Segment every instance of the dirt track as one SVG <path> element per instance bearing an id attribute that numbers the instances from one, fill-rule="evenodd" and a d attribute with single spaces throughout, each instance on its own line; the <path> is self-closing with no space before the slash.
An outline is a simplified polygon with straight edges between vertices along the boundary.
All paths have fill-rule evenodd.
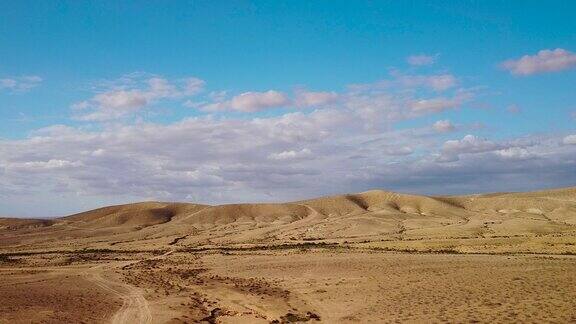
<path id="1" fill-rule="evenodd" d="M 115 324 L 130 323 L 152 323 L 152 317 L 148 302 L 144 296 L 143 290 L 119 281 L 113 281 L 109 278 L 103 278 L 102 273 L 106 267 L 99 265 L 82 272 L 83 274 L 89 281 L 93 283 L 121 299 L 123 302 L 122 307 L 116 312 L 112 318 L 111 323 Z"/>

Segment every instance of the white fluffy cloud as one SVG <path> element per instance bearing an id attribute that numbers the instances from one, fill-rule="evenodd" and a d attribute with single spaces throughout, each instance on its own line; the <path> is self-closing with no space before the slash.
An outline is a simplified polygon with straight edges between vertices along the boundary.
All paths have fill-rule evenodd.
<path id="1" fill-rule="evenodd" d="M 366 128 L 377 129 L 383 126 L 388 126 L 392 123 L 399 121 L 442 112 L 447 110 L 460 108 L 465 104 L 473 100 L 475 95 L 472 91 L 462 88 L 456 88 L 439 95 L 434 91 L 429 91 L 427 82 L 420 82 L 426 78 L 417 77 L 418 82 L 406 82 L 404 76 L 395 74 L 393 80 L 386 80 L 372 84 L 363 84 L 350 86 L 347 92 L 341 94 L 338 100 L 337 107 L 341 106 L 357 113 L 358 117 L 362 119 Z"/>
<path id="2" fill-rule="evenodd" d="M 447 140 L 442 146 L 441 154 L 436 160 L 440 162 L 451 162 L 458 161 L 461 154 L 476 153 L 480 153 L 494 151 L 503 147 L 499 144 L 493 142 L 473 135 L 467 135 L 459 140 Z"/>
<path id="3" fill-rule="evenodd" d="M 387 155 L 396 156 L 406 156 L 412 154 L 414 151 L 411 147 L 407 146 L 394 146 L 384 149 L 384 151 Z"/>
<path id="4" fill-rule="evenodd" d="M 563 143 L 567 145 L 576 145 L 576 134 L 572 135 L 569 135 L 563 138 Z"/>
<path id="5" fill-rule="evenodd" d="M 516 75 L 526 76 L 538 73 L 562 71 L 576 66 L 576 54 L 566 50 L 558 48 L 559 49 L 549 50 L 548 49 L 539 51 L 536 55 L 525 55 L 518 59 L 505 61 L 502 65 L 505 69 Z"/>
<path id="6" fill-rule="evenodd" d="M 82 166 L 82 162 L 78 161 L 59 160 L 55 159 L 51 159 L 47 161 L 37 161 L 17 162 L 11 163 L 4 165 L 4 168 L 11 171 L 30 172 L 40 172 L 50 170 L 65 169 L 77 167 Z"/>
<path id="7" fill-rule="evenodd" d="M 312 153 L 309 149 L 305 148 L 298 151 L 292 150 L 279 152 L 277 153 L 271 153 L 268 157 L 269 159 L 274 160 L 295 160 L 302 159 L 310 157 Z"/>
<path id="8" fill-rule="evenodd" d="M 491 141 L 472 135 L 466 135 L 460 140 L 450 140 L 445 142 L 442 148 L 444 152 L 457 154 L 464 153 L 477 153 L 495 150 L 499 145 Z"/>
<path id="9" fill-rule="evenodd" d="M 190 101 L 184 104 L 188 107 L 211 113 L 233 111 L 252 113 L 274 108 L 285 108 L 290 109 L 301 107 L 324 108 L 328 107 L 354 110 L 360 114 L 371 126 L 383 119 L 390 121 L 395 121 L 456 108 L 473 99 L 474 93 L 470 90 L 459 87 L 459 80 L 453 74 L 407 75 L 393 70 L 391 78 L 368 84 L 356 84 L 348 86 L 346 90 L 341 92 L 329 91 L 312 91 L 297 89 L 292 96 L 277 90 L 270 90 L 263 92 L 246 92 L 231 96 L 225 91 L 215 91 L 210 94 L 208 100 L 197 102 Z M 444 93 L 441 97 L 438 92 Z"/>
<path id="10" fill-rule="evenodd" d="M 37 76 L 22 76 L 24 77 L 2 78 L 0 80 L 0 90 L 7 90 L 14 93 L 19 93 L 28 91 L 33 88 L 39 85 L 43 80 L 41 77 Z"/>
<path id="11" fill-rule="evenodd" d="M 450 120 L 439 120 L 434 123 L 432 127 L 438 132 L 443 133 L 450 132 L 455 130 L 455 126 L 452 124 Z"/>
<path id="12" fill-rule="evenodd" d="M 335 102 L 339 97 L 337 93 L 333 92 L 323 92 L 301 91 L 296 91 L 295 105 L 302 107 L 317 107 L 326 105 Z"/>
<path id="13" fill-rule="evenodd" d="M 470 99 L 470 95 L 466 94 L 460 94 L 451 98 L 441 97 L 432 98 L 426 99 L 416 99 L 411 102 L 410 107 L 414 112 L 421 113 L 432 113 L 439 112 L 450 109 L 458 108 L 464 103 Z"/>
<path id="14" fill-rule="evenodd" d="M 252 112 L 273 107 L 280 107 L 288 104 L 289 101 L 286 95 L 278 91 L 271 90 L 264 92 L 247 92 L 234 97 L 230 103 L 231 108 L 238 111 L 248 112 Z"/>
<path id="15" fill-rule="evenodd" d="M 436 57 L 436 56 L 421 54 L 419 55 L 414 55 L 410 56 L 407 58 L 407 62 L 411 65 L 418 66 L 430 65 L 435 63 Z"/>
<path id="16" fill-rule="evenodd" d="M 521 140 L 498 142 L 471 135 L 443 143 L 431 133 L 430 128 L 374 131 L 365 128 L 364 121 L 353 111 L 342 112 L 333 108 L 304 113 L 297 112 L 275 117 L 252 119 L 237 119 L 206 117 L 192 118 L 165 125 L 147 123 L 119 126 L 90 131 L 66 126 L 55 126 L 37 131 L 29 138 L 18 140 L 0 140 L 0 194 L 5 199 L 51 193 L 77 201 L 110 200 L 128 197 L 132 200 L 146 199 L 187 200 L 210 203 L 299 199 L 324 194 L 360 191 L 372 188 L 437 193 L 489 190 L 511 190 L 549 185 L 560 185 L 576 181 L 573 170 L 576 165 L 576 145 L 563 145 L 561 138 Z M 535 173 L 539 178 L 527 184 Z M 482 182 L 487 174 L 492 182 Z"/>
<path id="17" fill-rule="evenodd" d="M 112 91 L 96 95 L 93 99 L 94 103 L 100 107 L 113 110 L 125 110 L 143 106 L 145 106 L 152 97 L 147 93 L 142 91 L 132 90 L 129 91 L 121 90 L 119 91 Z"/>
<path id="18" fill-rule="evenodd" d="M 433 193 L 528 189 L 546 185 L 555 186 L 575 182 L 576 147 L 570 138 L 548 137 L 499 141 L 468 135 L 460 139 L 447 141 L 438 132 L 454 131 L 454 126 L 450 120 L 439 120 L 430 127 L 397 129 L 396 122 L 427 116 L 451 109 L 456 109 L 473 100 L 475 94 L 450 81 L 440 86 L 424 76 L 412 76 L 408 80 L 394 74 L 390 80 L 350 86 L 340 92 L 317 92 L 296 90 L 292 97 L 280 91 L 248 92 L 236 95 L 221 91 L 199 94 L 205 83 L 199 79 L 170 80 L 154 76 L 126 76 L 101 86 L 91 98 L 75 106 L 74 113 L 90 122 L 124 117 L 172 100 L 180 104 L 194 96 L 195 103 L 188 106 L 201 110 L 211 105 L 222 105 L 214 110 L 225 112 L 205 114 L 199 111 L 198 116 L 164 124 L 134 120 L 100 124 L 84 123 L 76 127 L 55 125 L 32 132 L 29 137 L 17 140 L 0 139 L 0 198 L 13 202 L 19 197 L 47 197 L 44 203 L 59 197 L 66 201 L 88 201 L 81 209 L 92 207 L 98 201 L 106 203 L 146 199 L 183 200 L 211 203 L 300 199 L 318 195 L 359 191 L 375 188 Z M 265 114 L 257 118 L 227 111 L 251 112 L 293 104 L 273 116 Z M 289 110 L 298 106 L 314 109 Z M 526 175 L 535 174 L 538 169 L 538 179 Z M 71 211 L 59 206 L 62 212 Z"/>
<path id="19" fill-rule="evenodd" d="M 73 104 L 72 108 L 76 110 L 77 115 L 76 119 L 87 121 L 104 121 L 116 119 L 128 116 L 139 111 L 151 103 L 164 99 L 169 99 L 184 98 L 195 95 L 203 89 L 204 85 L 204 81 L 196 78 L 188 78 L 171 82 L 166 79 L 154 76 L 129 75 L 122 78 L 104 91 L 93 96 L 91 99 Z"/>
<path id="20" fill-rule="evenodd" d="M 501 157 L 505 159 L 518 160 L 522 160 L 527 159 L 534 158 L 536 155 L 532 153 L 527 149 L 522 147 L 512 147 L 508 148 L 495 151 L 496 154 Z"/>
<path id="21" fill-rule="evenodd" d="M 547 154 L 546 150 L 553 147 L 557 152 L 552 155 L 563 149 L 553 140 L 548 139 L 544 140 L 541 139 L 537 140 L 519 139 L 510 141 L 498 142 L 493 141 L 472 135 L 467 135 L 459 140 L 450 140 L 445 142 L 442 146 L 440 152 L 436 157 L 436 162 L 455 162 L 459 161 L 464 157 L 469 157 L 468 162 L 472 159 L 492 159 L 491 163 L 496 163 L 497 161 L 509 163 L 532 160 L 538 160 L 542 158 Z"/>
<path id="22" fill-rule="evenodd" d="M 233 97 L 229 100 L 219 101 L 205 105 L 201 109 L 205 111 L 213 112 L 231 110 L 248 113 L 261 111 L 267 109 L 286 106 L 290 103 L 289 97 L 282 92 L 274 90 L 270 90 L 263 92 L 245 92 Z"/>

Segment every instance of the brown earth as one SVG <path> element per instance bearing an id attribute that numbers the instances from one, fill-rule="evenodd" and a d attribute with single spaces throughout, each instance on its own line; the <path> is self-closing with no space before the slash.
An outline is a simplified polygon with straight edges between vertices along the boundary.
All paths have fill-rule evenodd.
<path id="1" fill-rule="evenodd" d="M 576 187 L 529 193 L 512 193 L 443 197 L 430 197 L 375 191 L 281 204 L 241 204 L 214 206 L 183 203 L 149 202 L 103 208 L 57 219 L 43 220 L 0 218 L 0 323 L 89 323 L 102 322 L 125 323 L 205 323 L 374 322 L 575 322 L 576 315 Z"/>

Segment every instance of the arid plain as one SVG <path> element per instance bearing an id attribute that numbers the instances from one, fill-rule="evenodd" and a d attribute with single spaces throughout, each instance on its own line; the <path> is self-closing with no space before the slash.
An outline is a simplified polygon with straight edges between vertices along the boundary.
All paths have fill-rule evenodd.
<path id="1" fill-rule="evenodd" d="M 576 187 L 538 192 L 432 197 L 375 191 L 279 204 L 244 204 L 213 206 L 184 203 L 148 202 L 103 208 L 75 215 L 49 220 L 0 218 L 0 323 L 279 323 L 302 322 L 347 323 L 426 322 L 546 322 L 576 322 Z"/>

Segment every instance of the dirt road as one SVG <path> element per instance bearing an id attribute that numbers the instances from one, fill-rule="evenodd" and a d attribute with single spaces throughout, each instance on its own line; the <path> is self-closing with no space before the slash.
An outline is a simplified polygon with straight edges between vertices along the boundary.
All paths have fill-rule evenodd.
<path id="1" fill-rule="evenodd" d="M 118 281 L 114 281 L 109 278 L 103 278 L 102 275 L 106 268 L 102 265 L 93 267 L 85 271 L 84 274 L 87 279 L 97 285 L 122 299 L 123 303 L 122 307 L 116 312 L 112 318 L 111 323 L 115 324 L 126 323 L 152 323 L 152 317 L 148 303 L 143 294 L 142 290 L 133 286 Z"/>

